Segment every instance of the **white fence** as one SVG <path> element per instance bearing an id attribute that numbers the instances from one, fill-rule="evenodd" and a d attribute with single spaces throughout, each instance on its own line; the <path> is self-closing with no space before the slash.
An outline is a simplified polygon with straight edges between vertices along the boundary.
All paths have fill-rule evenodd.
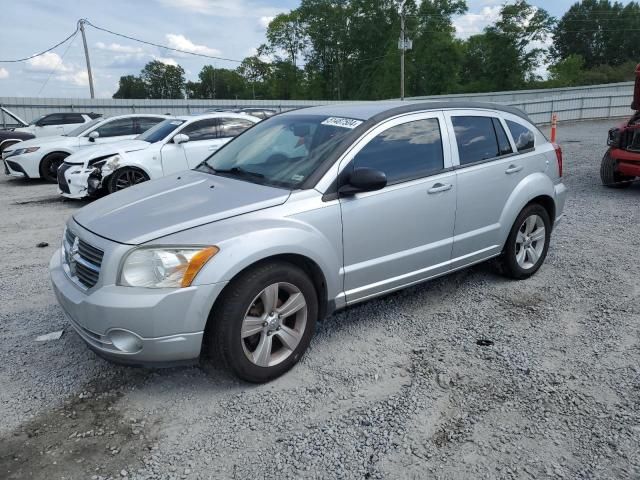
<path id="1" fill-rule="evenodd" d="M 527 112 L 535 123 L 542 124 L 549 123 L 552 112 L 557 113 L 560 121 L 580 120 L 629 116 L 632 112 L 630 108 L 633 95 L 633 82 L 619 83 L 583 87 L 466 94 L 407 98 L 407 101 L 425 101 L 462 100 L 492 102 L 515 106 Z M 225 108 L 249 106 L 274 108 L 280 110 L 346 102 L 335 101 L 289 100 L 150 100 L 100 99 L 31 98 L 26 97 L 0 97 L 0 104 L 28 121 L 47 113 L 60 112 L 93 112 L 111 115 L 130 113 L 161 113 L 182 114 L 199 113 L 211 108 Z"/>

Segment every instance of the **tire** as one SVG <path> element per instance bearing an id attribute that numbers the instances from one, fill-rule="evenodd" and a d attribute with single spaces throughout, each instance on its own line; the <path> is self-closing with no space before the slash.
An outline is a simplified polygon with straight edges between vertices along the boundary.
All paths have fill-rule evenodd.
<path id="1" fill-rule="evenodd" d="M 538 204 L 534 203 L 528 205 L 521 211 L 513 225 L 507 240 L 503 254 L 500 260 L 501 271 L 511 278 L 519 280 L 528 278 L 537 272 L 545 260 L 548 251 L 552 226 L 549 216 L 545 208 Z M 543 233 L 538 229 L 544 228 Z M 541 240 L 545 243 L 540 244 Z"/>
<path id="2" fill-rule="evenodd" d="M 318 314 L 318 301 L 314 284 L 301 268 L 286 262 L 270 262 L 249 269 L 230 282 L 211 312 L 207 328 L 206 345 L 213 362 L 220 363 L 241 379 L 253 383 L 263 383 L 281 376 L 297 363 L 308 347 L 314 332 Z M 281 311 L 288 306 L 291 313 L 280 318 L 269 315 L 265 310 Z M 271 310 L 263 299 L 276 307 Z M 278 285 L 276 298 L 274 294 L 274 285 Z"/>
<path id="3" fill-rule="evenodd" d="M 149 177 L 141 170 L 129 167 L 125 167 L 115 171 L 115 172 L 109 176 L 106 186 L 109 194 L 149 180 Z"/>
<path id="4" fill-rule="evenodd" d="M 603 185 L 610 188 L 626 188 L 630 186 L 635 177 L 624 176 L 616 172 L 616 160 L 612 158 L 608 150 L 603 157 L 601 163 L 600 174 Z"/>
<path id="5" fill-rule="evenodd" d="M 39 169 L 40 177 L 44 180 L 51 183 L 57 183 L 57 170 L 64 160 L 70 154 L 62 152 L 56 152 L 50 154 L 46 156 L 41 160 Z"/>

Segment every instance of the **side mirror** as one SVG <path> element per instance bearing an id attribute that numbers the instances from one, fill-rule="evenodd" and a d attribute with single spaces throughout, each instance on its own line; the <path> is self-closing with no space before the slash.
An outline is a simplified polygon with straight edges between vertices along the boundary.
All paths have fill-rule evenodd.
<path id="1" fill-rule="evenodd" d="M 339 189 L 339 195 L 353 195 L 360 192 L 366 192 L 379 190 L 383 188 L 387 185 L 386 173 L 371 168 L 363 167 L 361 168 L 356 168 L 350 173 L 345 182 Z"/>
<path id="2" fill-rule="evenodd" d="M 89 135 L 89 141 L 91 142 L 95 142 L 96 139 L 99 138 L 100 135 L 98 131 L 92 131 Z"/>
<path id="3" fill-rule="evenodd" d="M 176 144 L 180 144 L 185 143 L 189 141 L 189 136 L 185 134 L 178 134 L 173 137 L 173 142 Z"/>

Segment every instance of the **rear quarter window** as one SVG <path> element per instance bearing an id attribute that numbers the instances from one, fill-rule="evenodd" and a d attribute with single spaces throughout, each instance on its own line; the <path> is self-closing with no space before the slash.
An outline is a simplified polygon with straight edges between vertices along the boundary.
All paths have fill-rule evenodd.
<path id="1" fill-rule="evenodd" d="M 518 123 L 508 120 L 506 122 L 509 129 L 513 138 L 518 152 L 521 152 L 531 150 L 535 148 L 535 134 L 531 130 L 524 126 Z"/>

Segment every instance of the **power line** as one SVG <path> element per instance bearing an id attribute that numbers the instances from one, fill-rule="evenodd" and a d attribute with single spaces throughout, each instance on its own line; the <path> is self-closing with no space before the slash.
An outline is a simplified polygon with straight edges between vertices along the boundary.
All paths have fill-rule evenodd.
<path id="1" fill-rule="evenodd" d="M 54 68 L 52 69 L 36 95 L 37 98 L 43 90 L 52 76 L 53 74 L 62 63 L 68 51 L 76 37 L 78 33 L 77 29 L 62 55 L 58 60 Z"/>
<path id="2" fill-rule="evenodd" d="M 45 54 L 53 50 L 63 44 L 76 35 L 78 31 L 77 25 L 75 31 L 63 40 L 51 47 L 41 52 L 35 54 L 28 57 L 18 59 L 8 60 L 0 60 L 0 63 L 14 63 L 23 62 L 31 59 Z"/>
<path id="3" fill-rule="evenodd" d="M 151 42 L 133 37 L 123 34 L 115 32 L 105 28 L 99 27 L 93 24 L 89 20 L 85 20 L 85 23 L 89 25 L 98 30 L 117 36 L 141 43 L 153 46 L 164 49 L 186 54 L 208 58 L 212 59 L 217 60 L 227 61 L 237 63 L 242 63 L 242 60 L 233 59 L 215 56 L 189 51 L 179 49 Z"/>

